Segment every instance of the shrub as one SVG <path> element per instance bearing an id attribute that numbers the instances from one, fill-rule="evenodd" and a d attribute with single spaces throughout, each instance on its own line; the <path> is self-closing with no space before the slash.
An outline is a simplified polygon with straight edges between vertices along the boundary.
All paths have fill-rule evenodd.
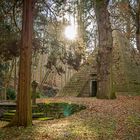
<path id="1" fill-rule="evenodd" d="M 7 88 L 6 95 L 7 93 L 7 99 L 11 100 L 15 100 L 16 98 L 16 93 L 14 89 L 12 88 Z"/>

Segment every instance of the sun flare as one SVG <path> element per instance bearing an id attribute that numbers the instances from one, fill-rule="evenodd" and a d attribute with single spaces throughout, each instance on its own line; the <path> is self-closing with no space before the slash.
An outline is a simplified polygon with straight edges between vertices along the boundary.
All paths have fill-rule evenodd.
<path id="1" fill-rule="evenodd" d="M 65 34 L 66 38 L 70 40 L 74 40 L 75 39 L 77 34 L 76 29 L 74 26 L 70 25 L 66 27 L 65 30 Z"/>

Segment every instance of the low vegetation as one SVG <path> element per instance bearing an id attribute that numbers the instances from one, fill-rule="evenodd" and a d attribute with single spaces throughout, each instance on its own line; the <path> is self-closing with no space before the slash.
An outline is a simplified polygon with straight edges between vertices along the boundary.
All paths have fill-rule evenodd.
<path id="1" fill-rule="evenodd" d="M 61 102 L 63 103 L 39 103 L 33 106 L 32 109 L 32 118 L 35 120 L 50 120 L 62 118 L 69 116 L 75 113 L 76 112 L 80 111 L 86 108 L 86 107 L 82 105 L 72 104 L 65 103 Z M 11 120 L 15 115 L 16 109 L 15 111 L 16 107 L 17 106 L 13 106 L 11 109 L 11 106 L 6 104 L 6 105 L 1 106 L 1 109 L 0 110 L 3 110 L 3 113 L 1 113 L 0 118 L 0 120 L 5 121 L 9 121 L 7 122 L 11 121 Z"/>

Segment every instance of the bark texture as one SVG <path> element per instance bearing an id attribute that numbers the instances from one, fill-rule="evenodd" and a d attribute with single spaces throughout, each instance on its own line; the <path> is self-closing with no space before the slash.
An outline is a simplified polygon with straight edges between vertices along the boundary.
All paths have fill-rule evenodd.
<path id="1" fill-rule="evenodd" d="M 140 12 L 140 4 L 139 4 L 139 12 L 136 14 L 136 46 L 137 46 L 137 49 L 139 51 L 140 54 L 140 13 L 139 13 Z M 140 3 L 140 2 L 139 2 Z"/>
<path id="2" fill-rule="evenodd" d="M 97 98 L 105 98 L 109 99 L 111 98 L 115 98 L 115 96 L 116 95 L 112 94 L 112 78 L 111 73 L 112 67 L 111 69 L 112 63 L 112 50 L 113 44 L 112 31 L 109 17 L 109 13 L 107 9 L 108 3 L 108 1 L 106 0 L 96 0 L 94 3 L 95 12 L 98 26 L 99 42 L 99 46 L 97 62 L 97 76 L 98 80 L 97 89 Z"/>
<path id="3" fill-rule="evenodd" d="M 24 126 L 28 126 L 32 124 L 32 116 L 31 97 L 31 90 L 30 92 L 31 86 L 31 66 L 32 48 L 32 39 L 33 21 L 33 0 L 23 0 L 23 14 L 22 31 L 21 40 L 20 57 L 19 76 L 18 88 L 17 103 L 16 115 L 14 119 L 12 120 L 11 125 Z"/>
<path id="4" fill-rule="evenodd" d="M 135 3 L 134 7 L 131 6 L 130 1 L 129 3 L 129 7 L 130 13 L 132 17 L 135 24 L 136 30 L 136 45 L 137 49 L 139 52 L 140 55 L 140 1 L 138 0 L 136 0 Z"/>

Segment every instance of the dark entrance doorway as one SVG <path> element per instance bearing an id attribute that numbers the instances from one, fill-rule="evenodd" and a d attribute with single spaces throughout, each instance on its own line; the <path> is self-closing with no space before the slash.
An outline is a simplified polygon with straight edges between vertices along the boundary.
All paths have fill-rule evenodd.
<path id="1" fill-rule="evenodd" d="M 91 81 L 91 96 L 94 97 L 96 96 L 97 92 L 97 81 Z"/>

